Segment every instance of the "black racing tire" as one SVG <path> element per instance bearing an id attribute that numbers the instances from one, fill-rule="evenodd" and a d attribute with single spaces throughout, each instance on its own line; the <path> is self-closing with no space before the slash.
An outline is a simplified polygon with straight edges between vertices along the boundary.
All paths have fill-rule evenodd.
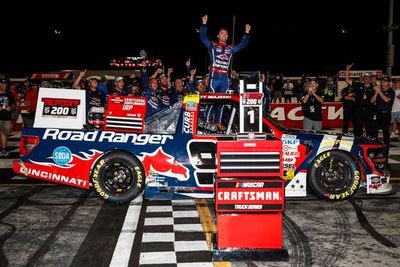
<path id="1" fill-rule="evenodd" d="M 99 158 L 93 167 L 91 172 L 90 177 L 95 193 L 100 197 L 109 202 L 117 204 L 128 203 L 139 195 L 142 191 L 144 187 L 145 172 L 139 159 L 128 153 L 121 151 L 115 151 L 106 154 Z"/>
<path id="2" fill-rule="evenodd" d="M 333 150 L 329 151 L 326 151 L 318 155 L 312 162 L 309 168 L 307 178 L 313 194 L 322 199 L 335 201 L 350 198 L 358 189 L 361 182 L 361 172 L 356 160 L 347 153 L 339 150 Z"/>

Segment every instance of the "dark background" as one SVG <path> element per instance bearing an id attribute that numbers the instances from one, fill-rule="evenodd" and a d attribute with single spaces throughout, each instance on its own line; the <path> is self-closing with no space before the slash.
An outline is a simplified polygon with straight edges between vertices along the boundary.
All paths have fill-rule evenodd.
<path id="1" fill-rule="evenodd" d="M 235 43 L 239 42 L 244 30 L 245 23 L 251 24 L 251 39 L 248 47 L 234 56 L 234 70 L 268 70 L 273 73 L 282 73 L 288 76 L 307 74 L 314 75 L 334 74 L 348 63 L 355 63 L 353 70 L 377 69 L 386 70 L 386 55 L 387 33 L 383 28 L 388 22 L 388 12 L 389 0 L 375 1 L 263 1 L 243 1 L 243 4 L 234 4 L 230 1 L 197 1 L 193 0 L 177 3 L 171 1 L 160 4 L 155 1 L 128 1 L 124 0 L 101 4 L 70 1 L 55 1 L 50 5 L 39 2 L 25 4 L 15 3 L 6 8 L 2 8 L 2 51 L 0 61 L 0 72 L 5 72 L 13 76 L 23 76 L 34 72 L 64 69 L 107 69 L 110 58 L 120 56 L 139 56 L 139 51 L 143 49 L 151 56 L 159 57 L 167 67 L 174 67 L 177 72 L 183 71 L 185 62 L 190 56 L 193 66 L 198 68 L 200 74 L 206 71 L 208 57 L 206 49 L 201 43 L 196 30 L 200 27 L 202 15 L 209 14 L 208 35 L 211 40 L 215 40 L 219 27 L 226 27 L 229 31 L 229 43 L 232 43 L 233 23 L 233 15 L 236 19 Z M 400 30 L 395 30 L 393 43 L 397 46 L 396 55 L 400 54 Z M 399 1 L 395 1 L 394 23 L 399 24 Z M 400 74 L 400 56 L 396 56 L 393 74 Z"/>

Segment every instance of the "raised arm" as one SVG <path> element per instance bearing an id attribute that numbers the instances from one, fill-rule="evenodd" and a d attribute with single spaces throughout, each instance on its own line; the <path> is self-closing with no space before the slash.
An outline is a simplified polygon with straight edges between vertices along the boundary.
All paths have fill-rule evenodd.
<path id="1" fill-rule="evenodd" d="M 204 45 L 205 45 L 207 49 L 211 49 L 212 45 L 210 41 L 207 36 L 207 27 L 208 15 L 204 15 L 202 18 L 202 24 L 200 28 L 200 39 Z"/>
<path id="2" fill-rule="evenodd" d="M 232 50 L 232 53 L 236 53 L 238 52 L 247 46 L 249 41 L 250 35 L 249 35 L 251 28 L 252 27 L 248 24 L 246 24 L 245 27 L 245 32 L 240 43 L 236 45 L 235 44 Z"/>
<path id="3" fill-rule="evenodd" d="M 352 66 L 353 66 L 353 62 L 352 64 L 346 65 L 345 79 L 347 84 L 350 86 L 352 86 L 353 82 L 351 78 L 350 80 L 350 74 L 349 72 Z"/>
<path id="4" fill-rule="evenodd" d="M 80 71 L 79 75 L 74 82 L 72 88 L 75 89 L 81 89 L 80 86 L 79 87 L 81 81 L 86 74 L 86 70 L 85 70 L 81 72 Z"/>

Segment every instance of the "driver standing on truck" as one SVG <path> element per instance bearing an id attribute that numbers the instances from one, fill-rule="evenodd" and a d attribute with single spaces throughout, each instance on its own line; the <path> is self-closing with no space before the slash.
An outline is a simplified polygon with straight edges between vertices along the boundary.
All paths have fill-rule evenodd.
<path id="1" fill-rule="evenodd" d="M 247 46 L 249 41 L 251 26 L 248 24 L 245 25 L 245 32 L 240 43 L 236 45 L 227 45 L 228 32 L 225 28 L 221 28 L 218 33 L 218 42 L 211 42 L 207 36 L 207 27 L 208 15 L 204 15 L 202 18 L 202 24 L 200 28 L 200 38 L 202 42 L 208 50 L 211 59 L 209 80 L 209 88 L 212 93 L 226 93 L 229 88 L 229 80 L 228 73 L 231 59 L 233 55 Z M 216 111 L 208 113 L 214 115 L 214 123 L 218 130 L 225 131 L 226 127 L 221 124 L 222 119 L 223 107 L 220 105 L 216 105 L 212 108 Z M 210 116 L 206 119 L 210 122 L 212 120 Z"/>

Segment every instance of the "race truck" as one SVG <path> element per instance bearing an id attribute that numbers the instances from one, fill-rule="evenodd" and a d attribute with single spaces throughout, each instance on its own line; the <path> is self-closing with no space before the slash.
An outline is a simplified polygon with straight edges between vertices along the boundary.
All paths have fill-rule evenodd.
<path id="1" fill-rule="evenodd" d="M 116 96 L 108 98 L 108 107 L 104 114 L 104 127 L 100 130 L 89 130 L 78 126 L 71 128 L 71 117 L 85 111 L 84 101 L 74 101 L 75 92 L 71 96 L 58 92 L 39 100 L 34 127 L 23 129 L 20 144 L 20 159 L 14 162 L 13 167 L 16 173 L 30 177 L 86 189 L 93 188 L 97 195 L 111 203 L 126 203 L 134 199 L 145 189 L 144 196 L 149 199 L 198 198 L 209 198 L 213 197 L 217 159 L 216 154 L 216 143 L 220 140 L 237 140 L 241 127 L 239 119 L 243 111 L 249 116 L 247 127 L 256 122 L 256 115 L 252 109 L 244 110 L 240 107 L 243 100 L 240 94 L 195 94 L 185 96 L 182 102 L 149 118 L 145 118 L 146 99 L 127 96 Z M 252 140 L 256 135 L 249 133 L 247 142 L 248 150 L 238 153 L 233 153 L 225 158 L 225 168 L 253 172 L 269 172 L 275 161 L 281 161 L 282 177 L 285 181 L 285 197 L 305 197 L 308 192 L 320 198 L 328 200 L 341 200 L 349 198 L 361 187 L 366 187 L 368 194 L 378 194 L 392 191 L 384 144 L 376 140 L 329 132 L 319 132 L 285 128 L 267 114 L 261 113 L 260 120 L 261 132 L 265 134 L 267 140 L 282 140 L 282 154 L 277 157 L 268 153 L 251 152 Z M 227 128 L 221 131 L 207 120 L 205 114 L 218 107 L 222 109 L 222 122 Z M 40 119 L 51 117 L 60 124 L 52 122 L 48 125 L 40 124 Z M 252 99 L 247 99 L 248 103 L 252 104 Z"/>

